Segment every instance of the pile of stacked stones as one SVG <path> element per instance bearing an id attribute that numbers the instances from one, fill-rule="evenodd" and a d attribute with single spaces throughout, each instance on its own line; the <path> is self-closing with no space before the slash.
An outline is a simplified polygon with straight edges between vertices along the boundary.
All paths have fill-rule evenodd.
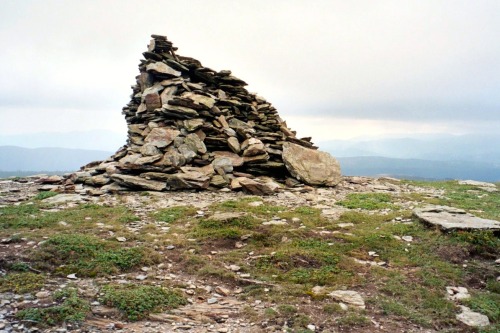
<path id="1" fill-rule="evenodd" d="M 203 66 L 197 59 L 176 55 L 177 48 L 164 36 L 152 35 L 152 39 L 139 66 L 140 73 L 136 78 L 130 102 L 123 109 L 128 127 L 128 143 L 107 160 L 88 164 L 65 181 L 67 188 L 80 182 L 107 191 L 129 189 L 150 190 L 213 189 L 228 188 L 233 190 L 242 189 L 259 194 L 270 194 L 280 187 L 277 181 L 296 187 L 300 182 L 312 185 L 335 186 L 340 180 L 340 169 L 337 162 L 329 154 L 317 151 L 310 138 L 297 138 L 295 132 L 290 130 L 272 105 L 263 98 L 245 89 L 246 83 L 227 70 L 217 71 Z"/>

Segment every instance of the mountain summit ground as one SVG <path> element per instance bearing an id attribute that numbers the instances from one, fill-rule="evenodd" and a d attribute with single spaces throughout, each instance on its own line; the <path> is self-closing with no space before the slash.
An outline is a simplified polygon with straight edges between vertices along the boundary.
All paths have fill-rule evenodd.
<path id="1" fill-rule="evenodd" d="M 446 233 L 422 224 L 413 214 L 414 209 L 433 204 L 459 208 L 482 218 L 500 220 L 500 193 L 497 186 L 486 188 L 455 182 L 413 182 L 387 178 L 345 177 L 336 188 L 308 188 L 286 189 L 274 195 L 264 197 L 231 192 L 126 192 L 96 196 L 38 191 L 49 187 L 40 183 L 40 177 L 0 180 L 0 302 L 0 330 L 7 332 L 207 332 L 498 332 L 500 323 L 500 241 L 493 231 L 452 231 Z"/>

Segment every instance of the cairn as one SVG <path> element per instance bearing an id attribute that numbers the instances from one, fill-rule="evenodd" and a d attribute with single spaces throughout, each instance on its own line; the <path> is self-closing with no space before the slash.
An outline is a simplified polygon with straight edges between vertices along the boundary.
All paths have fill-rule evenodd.
<path id="1" fill-rule="evenodd" d="M 164 36 L 152 35 L 152 39 L 139 65 L 140 74 L 136 78 L 130 102 L 122 109 L 129 129 L 127 144 L 105 161 L 93 162 L 83 167 L 67 179 L 65 185 L 66 189 L 82 183 L 91 187 L 93 193 L 126 190 L 150 190 L 157 191 L 194 189 L 198 190 L 227 188 L 233 190 L 242 189 L 255 194 L 272 194 L 282 187 L 278 182 L 293 187 L 302 184 L 326 186 L 336 186 L 340 180 L 340 168 L 336 160 L 326 153 L 317 151 L 310 138 L 297 138 L 295 131 L 290 130 L 272 105 L 263 98 L 245 89 L 246 83 L 227 70 L 216 71 L 204 66 L 198 60 L 176 54 L 177 48 Z"/>

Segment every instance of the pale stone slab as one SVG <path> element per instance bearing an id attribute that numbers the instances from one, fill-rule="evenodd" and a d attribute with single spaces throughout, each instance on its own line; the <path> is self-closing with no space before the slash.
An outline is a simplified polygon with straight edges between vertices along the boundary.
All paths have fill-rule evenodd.
<path id="1" fill-rule="evenodd" d="M 500 231 L 500 222 L 498 221 L 480 218 L 473 215 L 461 209 L 445 206 L 430 205 L 425 207 L 415 209 L 413 212 L 422 222 L 436 226 L 445 231 L 458 230 L 487 230 Z"/>

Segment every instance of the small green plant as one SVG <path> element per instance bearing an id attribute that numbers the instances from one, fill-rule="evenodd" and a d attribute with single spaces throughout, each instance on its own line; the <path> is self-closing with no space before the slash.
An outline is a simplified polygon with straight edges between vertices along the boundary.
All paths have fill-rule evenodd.
<path id="1" fill-rule="evenodd" d="M 44 191 L 46 192 L 41 192 L 37 194 L 34 198 L 36 200 L 41 200 L 45 199 L 58 195 L 59 193 L 51 191 Z"/>
<path id="2" fill-rule="evenodd" d="M 490 257 L 495 258 L 498 254 L 498 249 L 500 249 L 500 238 L 494 235 L 493 231 L 458 231 L 452 233 L 451 236 L 455 241 L 461 242 L 467 244 L 471 253 L 485 257 Z"/>
<path id="3" fill-rule="evenodd" d="M 352 193 L 347 195 L 346 199 L 337 203 L 337 204 L 345 207 L 351 209 L 356 209 L 375 210 L 388 208 L 393 209 L 398 208 L 390 202 L 392 202 L 392 196 L 388 194 L 382 193 Z"/>
<path id="4" fill-rule="evenodd" d="M 163 222 L 170 223 L 174 222 L 182 218 L 188 217 L 194 215 L 196 211 L 194 207 L 190 206 L 179 206 L 177 207 L 172 207 L 160 210 L 153 213 L 152 217 L 158 220 Z"/>
<path id="5" fill-rule="evenodd" d="M 42 275 L 29 272 L 22 272 L 18 273 L 12 273 L 8 274 L 4 277 L 0 278 L 0 292 L 12 291 L 18 293 L 25 293 L 32 292 L 41 288 L 42 288 L 45 282 L 45 277 Z"/>
<path id="6" fill-rule="evenodd" d="M 340 305 L 336 303 L 328 303 L 330 304 L 325 304 L 323 307 L 323 312 L 327 314 L 332 314 L 339 313 L 343 312 L 343 311 Z"/>
<path id="7" fill-rule="evenodd" d="M 104 304 L 118 308 L 128 319 L 133 321 L 141 319 L 151 312 L 159 311 L 176 308 L 182 305 L 186 304 L 186 299 L 176 292 L 171 290 L 156 286 L 142 286 L 130 285 L 126 286 L 110 285 L 106 285 L 101 289 L 102 295 L 101 300 Z"/>
<path id="8" fill-rule="evenodd" d="M 367 326 L 370 322 L 370 321 L 366 316 L 356 313 L 349 313 L 345 316 L 343 316 L 338 319 L 337 318 L 337 323 L 341 326 L 346 326 L 350 327 L 355 326 Z"/>
<path id="9" fill-rule="evenodd" d="M 93 236 L 77 234 L 61 234 L 53 237 L 46 241 L 32 256 L 34 263 L 39 267 L 43 269 L 55 270 L 64 274 L 75 273 L 81 276 L 96 276 L 117 273 L 121 271 L 126 271 L 139 265 L 146 265 L 157 262 L 159 258 L 157 254 L 151 250 L 142 247 L 122 248 L 113 242 L 109 242 L 101 240 Z"/>
<path id="10" fill-rule="evenodd" d="M 472 310 L 477 311 L 487 316 L 493 323 L 500 324 L 500 294 L 496 293 L 488 292 L 481 292 L 476 294 L 465 302 Z"/>
<path id="11" fill-rule="evenodd" d="M 90 310 L 89 303 L 81 298 L 78 297 L 77 288 L 68 287 L 54 293 L 53 299 L 57 302 L 57 304 L 46 308 L 29 308 L 19 311 L 16 315 L 16 317 L 22 320 L 34 321 L 43 325 L 54 325 L 66 322 L 79 322 L 83 321 Z"/>
<path id="12" fill-rule="evenodd" d="M 284 316 L 291 316 L 297 313 L 298 311 L 296 307 L 292 305 L 286 304 L 282 304 L 277 307 L 279 313 Z"/>
<path id="13" fill-rule="evenodd" d="M 130 210 L 125 207 L 110 207 L 93 204 L 84 204 L 74 207 L 58 211 L 48 212 L 41 209 L 43 203 L 37 201 L 17 206 L 8 206 L 0 208 L 0 230 L 9 228 L 16 229 L 24 228 L 29 230 L 34 229 L 51 228 L 58 225 L 59 221 L 64 221 L 72 225 L 74 230 L 78 230 L 87 231 L 92 224 L 97 220 L 104 220 L 111 225 L 118 225 L 127 222 L 137 220 L 137 217 L 132 214 Z"/>
<path id="14" fill-rule="evenodd" d="M 11 264 L 10 263 L 9 269 L 13 271 L 22 272 L 26 272 L 30 270 L 30 267 L 28 263 L 22 262 L 18 261 L 20 262 L 15 262 Z"/>

